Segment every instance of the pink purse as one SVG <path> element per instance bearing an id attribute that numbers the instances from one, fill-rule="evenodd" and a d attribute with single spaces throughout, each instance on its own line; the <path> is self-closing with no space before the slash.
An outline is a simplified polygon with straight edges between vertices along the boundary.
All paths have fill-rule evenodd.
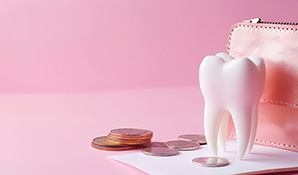
<path id="1" fill-rule="evenodd" d="M 243 22 L 235 24 L 230 31 L 227 52 L 234 57 L 243 57 L 251 55 L 257 55 L 264 58 L 266 67 L 266 80 L 264 92 L 260 103 L 259 112 L 257 133 L 255 143 L 284 149 L 298 152 L 298 23 L 264 22 L 258 18 L 250 20 L 247 20 Z M 229 137 L 235 137 L 234 129 L 230 121 L 229 130 Z"/>

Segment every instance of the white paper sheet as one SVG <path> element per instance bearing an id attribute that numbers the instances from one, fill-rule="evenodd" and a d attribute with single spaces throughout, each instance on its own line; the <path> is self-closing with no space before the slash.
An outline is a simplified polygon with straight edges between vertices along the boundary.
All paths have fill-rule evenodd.
<path id="1" fill-rule="evenodd" d="M 115 160 L 128 164 L 149 174 L 156 175 L 178 175 L 185 174 L 189 175 L 208 174 L 214 174 L 212 175 L 221 174 L 221 175 L 228 174 L 236 174 L 240 173 L 253 172 L 263 170 L 282 168 L 298 167 L 298 153 L 288 151 L 264 146 L 255 145 L 251 154 L 247 154 L 242 161 L 238 160 L 236 154 L 236 145 L 234 141 L 232 141 L 227 143 L 227 151 L 220 153 L 220 156 L 225 158 L 230 161 L 230 165 L 223 167 L 210 168 L 208 167 L 201 167 L 192 163 L 192 159 L 197 157 L 201 157 L 210 155 L 207 146 L 202 146 L 202 148 L 198 150 L 192 151 L 181 151 L 179 155 L 175 156 L 167 157 L 158 157 L 146 155 L 140 152 L 120 155 L 114 155 L 109 157 Z"/>

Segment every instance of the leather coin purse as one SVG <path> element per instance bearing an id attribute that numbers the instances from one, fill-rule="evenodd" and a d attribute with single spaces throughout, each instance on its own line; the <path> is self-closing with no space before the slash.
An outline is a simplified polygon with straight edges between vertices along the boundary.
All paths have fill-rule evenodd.
<path id="1" fill-rule="evenodd" d="M 259 107 L 259 111 L 257 133 L 255 143 L 284 149 L 298 152 L 298 23 L 268 22 L 263 22 L 258 18 L 247 20 L 232 26 L 229 36 L 227 48 L 227 52 L 234 57 L 244 57 L 252 55 L 256 55 L 260 56 L 265 60 L 266 70 L 266 79 L 264 92 Z M 229 131 L 229 137 L 235 137 L 235 132 L 230 120 Z"/>

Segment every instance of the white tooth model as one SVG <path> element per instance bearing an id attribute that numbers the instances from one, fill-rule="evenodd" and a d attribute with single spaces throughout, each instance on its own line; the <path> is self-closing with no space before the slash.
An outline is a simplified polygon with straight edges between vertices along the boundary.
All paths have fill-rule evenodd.
<path id="1" fill-rule="evenodd" d="M 234 58 L 224 53 L 218 53 L 217 55 L 205 57 L 200 65 L 199 76 L 201 90 L 205 100 L 204 113 L 204 129 L 207 142 L 213 156 L 217 156 L 217 144 L 225 150 L 225 141 L 227 133 L 228 116 L 231 116 L 235 127 L 237 142 L 237 151 L 239 159 L 242 159 L 246 152 L 250 152 L 254 143 L 256 133 L 257 125 L 258 107 L 259 101 L 263 92 L 265 79 L 265 65 L 262 58 L 254 56 L 247 58 Z"/>

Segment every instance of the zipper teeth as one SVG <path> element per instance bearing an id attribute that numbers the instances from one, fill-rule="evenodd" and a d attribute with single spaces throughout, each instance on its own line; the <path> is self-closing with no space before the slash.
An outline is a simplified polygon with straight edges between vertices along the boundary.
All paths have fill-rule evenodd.
<path id="1" fill-rule="evenodd" d="M 257 23 L 270 24 L 284 25 L 298 25 L 298 23 L 292 22 L 277 22 L 265 21 L 261 21 Z"/>

